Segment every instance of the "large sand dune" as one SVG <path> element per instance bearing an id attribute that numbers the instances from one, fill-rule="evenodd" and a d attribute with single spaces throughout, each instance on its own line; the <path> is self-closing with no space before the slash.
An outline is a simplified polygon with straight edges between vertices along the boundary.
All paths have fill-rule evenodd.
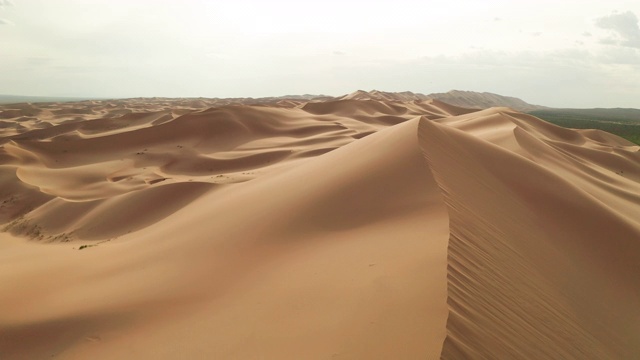
<path id="1" fill-rule="evenodd" d="M 309 100 L 302 98 L 234 102 L 203 99 L 148 99 L 7 105 L 0 108 L 0 359 L 121 359 L 130 358 L 173 359 L 640 359 L 640 147 L 601 131 L 563 129 L 505 107 L 476 111 L 403 94 L 358 92 L 340 99 Z"/>

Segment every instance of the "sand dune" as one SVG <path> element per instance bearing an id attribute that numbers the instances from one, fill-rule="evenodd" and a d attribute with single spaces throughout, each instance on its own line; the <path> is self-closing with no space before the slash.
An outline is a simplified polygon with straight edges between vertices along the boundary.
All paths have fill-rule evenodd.
<path id="1" fill-rule="evenodd" d="M 640 167 L 640 147 L 600 131 L 563 129 L 505 107 L 471 111 L 410 93 L 357 92 L 339 99 L 292 98 L 259 100 L 149 99 L 8 105 L 0 108 L 0 224 L 0 359 L 62 358 L 67 359 L 177 358 L 264 359 L 634 359 L 640 357 Z"/>
<path id="2" fill-rule="evenodd" d="M 598 143 L 602 150 L 590 150 L 596 143 L 574 131 L 551 127 L 532 117 L 497 108 L 474 114 L 487 116 L 483 122 L 493 120 L 494 133 L 484 137 L 463 131 L 467 122 L 476 122 L 473 117 L 460 120 L 451 117 L 439 123 L 422 121 L 420 130 L 421 146 L 446 199 L 450 215 L 449 266 L 449 305 L 448 334 L 441 358 L 563 358 L 632 359 L 640 354 L 637 338 L 640 328 L 640 282 L 638 278 L 640 246 L 640 218 L 634 216 L 640 203 L 637 165 L 640 158 L 637 146 L 618 146 L 613 154 L 613 147 Z M 569 137 L 579 146 L 557 140 Z M 513 125 L 500 127 L 496 119 Z"/>

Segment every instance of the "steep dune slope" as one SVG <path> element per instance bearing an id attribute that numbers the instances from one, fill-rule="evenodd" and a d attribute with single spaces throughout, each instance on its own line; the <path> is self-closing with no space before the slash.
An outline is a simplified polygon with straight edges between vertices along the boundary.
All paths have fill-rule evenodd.
<path id="1" fill-rule="evenodd" d="M 478 358 L 595 359 L 631 359 L 639 356 L 640 310 L 640 219 L 637 215 L 640 204 L 640 153 L 637 146 L 619 146 L 591 140 L 577 132 L 551 126 L 532 117 L 498 108 L 439 122 L 421 121 L 419 134 L 425 155 L 444 194 L 450 215 L 450 231 L 448 276 L 449 316 L 442 359 Z"/>

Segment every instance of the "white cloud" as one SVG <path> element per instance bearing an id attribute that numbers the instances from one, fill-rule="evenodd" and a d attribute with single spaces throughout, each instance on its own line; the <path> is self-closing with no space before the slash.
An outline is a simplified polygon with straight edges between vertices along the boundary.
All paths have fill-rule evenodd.
<path id="1" fill-rule="evenodd" d="M 610 106 L 637 107 L 640 90 L 640 47 L 631 47 L 638 34 L 636 13 L 640 18 L 640 0 L 543 1 L 554 5 L 555 12 L 533 0 L 512 1 L 502 0 L 453 0 L 437 6 L 422 0 L 370 0 L 371 6 L 362 7 L 362 1 L 325 0 L 332 5 L 345 3 L 337 13 L 331 5 L 319 10 L 312 3 L 287 0 L 192 1 L 196 6 L 184 6 L 179 2 L 135 0 L 114 5 L 114 0 L 14 1 L 0 0 L 0 23 L 18 23 L 20 28 L 0 25 L 0 93 L 120 97 L 149 96 L 264 96 L 288 93 L 325 93 L 337 95 L 359 88 L 377 88 L 390 91 L 438 92 L 453 89 L 486 91 L 522 97 L 526 100 L 552 106 Z M 313 19 L 294 16 L 313 11 Z M 593 18 L 609 14 L 586 25 L 585 19 Z M 610 13 L 614 7 L 628 12 Z M 247 19 L 246 7 L 254 9 Z"/>
<path id="2" fill-rule="evenodd" d="M 596 59 L 599 63 L 604 64 L 622 65 L 626 65 L 635 67 L 636 71 L 640 70 L 640 52 L 631 48 L 625 47 L 618 47 L 605 52 L 602 52 L 596 55 Z"/>
<path id="3" fill-rule="evenodd" d="M 13 6 L 13 4 L 11 0 L 0 0 L 0 10 L 4 8 L 6 6 Z M 13 22 L 3 18 L 0 18 L 0 25 L 14 25 Z"/>
<path id="4" fill-rule="evenodd" d="M 422 90 L 427 81 L 440 91 L 445 91 L 453 88 L 466 90 L 485 91 L 519 97 L 531 103 L 560 107 L 637 107 L 637 96 L 640 87 L 640 53 L 633 48 L 618 47 L 604 51 L 595 51 L 574 47 L 543 52 L 533 51 L 518 51 L 514 52 L 485 50 L 471 52 L 457 56 L 424 57 L 413 63 L 402 66 L 408 72 L 401 74 L 406 78 L 419 80 L 412 89 Z M 429 88 L 427 92 L 434 92 L 434 88 Z"/>
<path id="5" fill-rule="evenodd" d="M 602 17 L 596 20 L 596 26 L 610 31 L 612 36 L 602 39 L 601 38 L 601 43 L 636 48 L 640 49 L 640 32 L 639 19 L 633 12 L 629 11 L 622 13 L 615 13 L 611 15 Z"/>

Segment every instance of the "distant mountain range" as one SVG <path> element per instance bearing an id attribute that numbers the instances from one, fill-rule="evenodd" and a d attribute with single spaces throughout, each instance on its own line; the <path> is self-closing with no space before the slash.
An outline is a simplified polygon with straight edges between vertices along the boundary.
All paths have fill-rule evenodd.
<path id="1" fill-rule="evenodd" d="M 504 106 L 512 108 L 512 109 L 524 112 L 535 110 L 548 109 L 545 106 L 530 104 L 518 98 L 500 95 L 487 92 L 478 92 L 453 90 L 446 93 L 434 93 L 426 96 L 437 99 L 450 104 L 462 107 L 481 108 L 487 108 L 499 106 Z"/>
<path id="2" fill-rule="evenodd" d="M 7 95 L 0 94 L 0 104 L 26 103 L 52 102 L 69 102 L 98 99 L 96 98 L 90 98 L 68 97 L 60 97 L 38 96 Z"/>
<path id="3" fill-rule="evenodd" d="M 547 107 L 530 104 L 520 99 L 486 92 L 479 92 L 454 90 L 444 93 L 435 93 L 427 95 L 408 91 L 402 92 L 387 92 L 376 90 L 369 91 L 359 90 L 350 94 L 336 97 L 321 95 L 288 95 L 276 97 L 252 98 L 239 98 L 219 99 L 221 104 L 230 103 L 259 104 L 265 104 L 284 100 L 301 101 L 319 101 L 348 99 L 357 100 L 371 100 L 399 102 L 420 101 L 435 99 L 457 106 L 468 108 L 487 108 L 497 106 L 505 106 L 520 111 L 527 111 L 547 109 Z M 67 102 L 87 100 L 98 100 L 95 98 L 50 97 L 38 96 L 0 95 L 0 104 L 52 102 Z M 197 99 L 207 99 L 205 98 L 193 98 Z"/>
<path id="4" fill-rule="evenodd" d="M 423 101 L 431 99 L 436 99 L 454 106 L 475 109 L 484 109 L 492 107 L 508 107 L 521 112 L 529 112 L 548 110 L 560 110 L 574 112 L 578 109 L 560 109 L 527 103 L 523 100 L 515 97 L 505 96 L 488 92 L 481 92 L 454 90 L 443 93 L 420 94 L 409 91 L 399 92 L 387 92 L 376 90 L 367 91 L 358 90 L 349 94 L 335 97 L 331 96 L 306 94 L 302 95 L 289 95 L 273 97 L 253 98 L 249 97 L 243 98 L 207 98 L 203 97 L 193 98 L 174 98 L 152 97 L 146 99 L 186 100 L 203 101 L 209 104 L 206 100 L 216 100 L 212 102 L 217 105 L 236 104 L 266 104 L 283 101 L 293 104 L 310 101 L 363 100 L 372 100 L 392 102 L 406 102 Z M 52 102 L 68 102 L 88 100 L 102 100 L 97 98 L 81 98 L 6 95 L 0 94 L 0 104 Z M 616 117 L 631 117 L 637 119 L 635 109 L 582 109 L 588 111 L 590 116 L 596 115 L 608 117 L 612 115 L 612 111 L 616 113 Z"/>
<path id="5" fill-rule="evenodd" d="M 413 101 L 422 101 L 432 99 L 436 99 L 452 105 L 467 108 L 477 108 L 481 109 L 493 107 L 509 107 L 515 110 L 526 112 L 536 110 L 549 109 L 543 106 L 530 104 L 518 98 L 499 95 L 487 92 L 478 92 L 454 90 L 444 93 L 433 93 L 427 95 L 408 91 L 404 92 L 386 92 L 375 90 L 369 91 L 359 90 L 350 94 L 339 97 L 337 99 L 396 101 L 402 102 Z"/>

